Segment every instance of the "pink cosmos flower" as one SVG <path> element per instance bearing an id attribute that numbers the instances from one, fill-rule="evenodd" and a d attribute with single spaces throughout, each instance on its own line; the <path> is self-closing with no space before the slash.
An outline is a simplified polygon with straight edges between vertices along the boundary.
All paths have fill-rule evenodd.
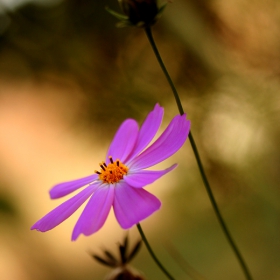
<path id="1" fill-rule="evenodd" d="M 105 162 L 100 163 L 100 171 L 95 171 L 95 174 L 79 179 L 72 181 L 61 183 L 53 187 L 50 191 L 50 195 L 52 199 L 60 198 L 69 194 L 84 186 L 87 186 L 74 196 L 60 205 L 34 224 L 31 228 L 43 232 L 50 230 L 58 225 L 73 214 L 88 198 L 90 198 L 75 226 L 72 235 L 72 240 L 76 240 L 80 234 L 90 235 L 96 232 L 102 227 L 106 220 L 112 205 L 117 220 L 122 228 L 127 229 L 138 223 L 160 208 L 161 202 L 154 196 L 142 188 L 152 183 L 175 168 L 177 163 L 164 170 L 159 171 L 145 170 L 148 168 L 164 160 L 174 154 L 183 144 L 187 138 L 190 128 L 190 121 L 186 119 L 186 115 L 178 115 L 174 117 L 168 126 L 158 139 L 152 144 L 148 146 L 157 132 L 161 124 L 164 112 L 163 108 L 156 104 L 153 110 L 149 113 L 140 129 L 136 121 L 132 119 L 128 119 L 123 122 L 116 133 L 107 153 Z"/>

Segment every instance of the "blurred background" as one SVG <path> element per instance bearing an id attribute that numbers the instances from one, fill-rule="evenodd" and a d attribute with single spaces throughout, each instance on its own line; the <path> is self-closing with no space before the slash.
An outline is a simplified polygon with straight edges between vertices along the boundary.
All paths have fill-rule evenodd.
<path id="1" fill-rule="evenodd" d="M 141 123 L 157 101 L 165 108 L 163 129 L 178 111 L 170 89 L 156 61 L 143 30 L 136 28 L 115 28 L 117 20 L 105 11 L 105 6 L 120 12 L 117 0 L 62 0 L 0 0 L 0 274 L 2 280 L 63 280 L 102 279 L 110 270 L 94 261 L 88 253 L 101 254 L 104 248 L 117 252 L 117 245 L 126 234 L 117 223 L 112 213 L 102 229 L 90 237 L 80 236 L 76 242 L 70 242 L 72 229 L 82 209 L 56 228 L 44 234 L 29 230 L 32 224 L 66 199 L 50 200 L 48 191 L 56 183 L 83 177 L 93 173 L 105 156 L 109 144 L 120 123 L 130 116 Z M 280 2 L 276 0 L 211 1 L 199 0 L 175 0 L 168 4 L 162 17 L 153 29 L 155 40 L 182 99 L 183 105 L 192 123 L 192 130 L 214 193 L 223 215 L 255 279 L 280 280 L 280 189 L 280 125 Z M 142 227 L 160 259 L 177 279 L 200 279 L 229 280 L 244 279 L 242 272 L 218 224 L 200 177 L 188 140 L 181 150 L 157 168 L 165 168 L 177 161 L 180 167 L 146 189 L 161 198 L 162 209 L 142 223 Z M 165 279 L 143 247 L 132 265 L 144 273 L 148 279 Z M 132 244 L 139 239 L 137 229 L 130 229 L 129 234 Z"/>

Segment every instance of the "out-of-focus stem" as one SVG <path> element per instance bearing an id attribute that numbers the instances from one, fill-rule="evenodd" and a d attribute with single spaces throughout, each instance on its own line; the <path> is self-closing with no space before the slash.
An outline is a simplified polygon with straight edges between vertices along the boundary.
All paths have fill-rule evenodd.
<path id="1" fill-rule="evenodd" d="M 253 279 L 245 262 L 236 244 L 233 239 L 227 226 L 222 216 L 217 204 L 209 183 L 206 175 L 204 169 L 195 141 L 190 130 L 189 137 L 190 143 L 195 156 L 200 173 L 205 187 L 213 208 L 217 218 L 228 241 L 237 258 L 245 276 L 247 280 L 251 280 Z M 145 30 L 147 36 L 155 55 L 166 78 L 172 90 L 174 97 L 176 101 L 179 112 L 183 116 L 184 112 L 179 95 L 169 74 L 165 66 L 155 43 L 152 33 L 151 28 L 147 27 Z"/>
<path id="2" fill-rule="evenodd" d="M 141 227 L 140 223 L 138 223 L 137 226 L 137 228 L 146 247 L 151 256 L 155 262 L 165 275 L 171 280 L 175 280 L 165 268 L 160 262 L 154 253 Z"/>

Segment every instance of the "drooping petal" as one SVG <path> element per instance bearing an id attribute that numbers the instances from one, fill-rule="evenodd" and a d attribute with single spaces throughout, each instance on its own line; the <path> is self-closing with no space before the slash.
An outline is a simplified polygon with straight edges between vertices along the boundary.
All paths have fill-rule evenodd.
<path id="1" fill-rule="evenodd" d="M 79 193 L 70 199 L 66 201 L 50 212 L 41 219 L 34 224 L 31 228 L 32 230 L 35 229 L 39 231 L 44 232 L 52 229 L 61 223 L 69 217 L 87 200 L 89 196 L 93 193 L 97 186 L 95 185 L 91 185 L 83 190 Z"/>
<path id="2" fill-rule="evenodd" d="M 159 104 L 156 104 L 153 110 L 148 115 L 142 125 L 139 132 L 139 135 L 134 148 L 132 154 L 129 155 L 129 160 L 131 159 L 142 151 L 151 141 L 154 137 L 158 130 L 161 124 L 163 116 L 164 110 Z"/>
<path id="3" fill-rule="evenodd" d="M 106 160 L 108 164 L 108 156 L 112 156 L 114 160 L 119 159 L 123 162 L 131 152 L 135 145 L 135 143 L 137 139 L 139 131 L 139 129 L 138 125 L 136 121 L 132 119 L 126 119 L 121 125 L 116 133 L 112 142 L 108 150 Z"/>
<path id="4" fill-rule="evenodd" d="M 140 188 L 141 189 L 134 188 L 123 182 L 116 187 L 115 191 L 115 195 L 113 204 L 115 216 L 122 228 L 127 229 L 138 223 L 149 216 L 161 207 L 161 203 L 158 198 L 153 195 L 145 190 Z"/>
<path id="5" fill-rule="evenodd" d="M 77 239 L 80 234 L 83 234 L 87 236 L 92 234 L 100 229 L 103 225 L 106 220 L 113 202 L 114 192 L 114 185 L 101 185 L 96 191 L 87 204 L 74 228 L 72 236 L 73 241 Z"/>
<path id="6" fill-rule="evenodd" d="M 81 187 L 82 187 L 94 181 L 98 178 L 98 174 L 94 174 L 89 176 L 75 180 L 61 183 L 54 186 L 50 191 L 50 197 L 53 199 L 59 198 L 69 194 Z"/>
<path id="7" fill-rule="evenodd" d="M 124 179 L 126 183 L 133 187 L 137 188 L 141 188 L 147 185 L 152 183 L 164 175 L 171 171 L 178 166 L 175 164 L 170 167 L 164 170 L 159 171 L 145 170 L 139 169 L 141 170 L 132 171 L 126 176 L 124 176 Z"/>
<path id="8" fill-rule="evenodd" d="M 156 141 L 148 148 L 142 153 L 134 159 L 132 160 L 131 167 L 138 169 L 144 169 L 154 165 L 164 160 L 174 154 L 184 143 L 187 138 L 190 128 L 190 121 L 186 119 L 186 114 L 182 115 L 178 115 L 174 117 L 166 129 Z"/>

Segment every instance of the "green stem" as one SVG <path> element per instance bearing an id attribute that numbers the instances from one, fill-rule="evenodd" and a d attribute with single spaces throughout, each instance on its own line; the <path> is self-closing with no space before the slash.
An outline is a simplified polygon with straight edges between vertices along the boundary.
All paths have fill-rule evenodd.
<path id="1" fill-rule="evenodd" d="M 245 276 L 247 280 L 251 280 L 253 279 L 250 274 L 249 270 L 238 248 L 234 241 L 226 224 L 222 216 L 215 199 L 209 183 L 207 177 L 205 173 L 204 168 L 197 149 L 195 141 L 190 130 L 189 137 L 190 143 L 194 153 L 199 169 L 202 179 L 210 200 L 215 213 L 217 218 L 228 241 L 237 258 Z M 166 68 L 163 62 L 154 40 L 153 37 L 152 32 L 150 27 L 145 29 L 146 34 L 161 68 L 165 75 L 172 90 L 175 99 L 177 104 L 178 109 L 181 115 L 183 115 L 184 111 L 181 103 L 179 95 Z"/>
<path id="2" fill-rule="evenodd" d="M 175 280 L 164 267 L 160 262 L 154 253 L 141 227 L 140 223 L 138 223 L 137 226 L 137 228 L 146 247 L 151 256 L 158 266 L 167 277 L 168 278 L 171 280 Z"/>

